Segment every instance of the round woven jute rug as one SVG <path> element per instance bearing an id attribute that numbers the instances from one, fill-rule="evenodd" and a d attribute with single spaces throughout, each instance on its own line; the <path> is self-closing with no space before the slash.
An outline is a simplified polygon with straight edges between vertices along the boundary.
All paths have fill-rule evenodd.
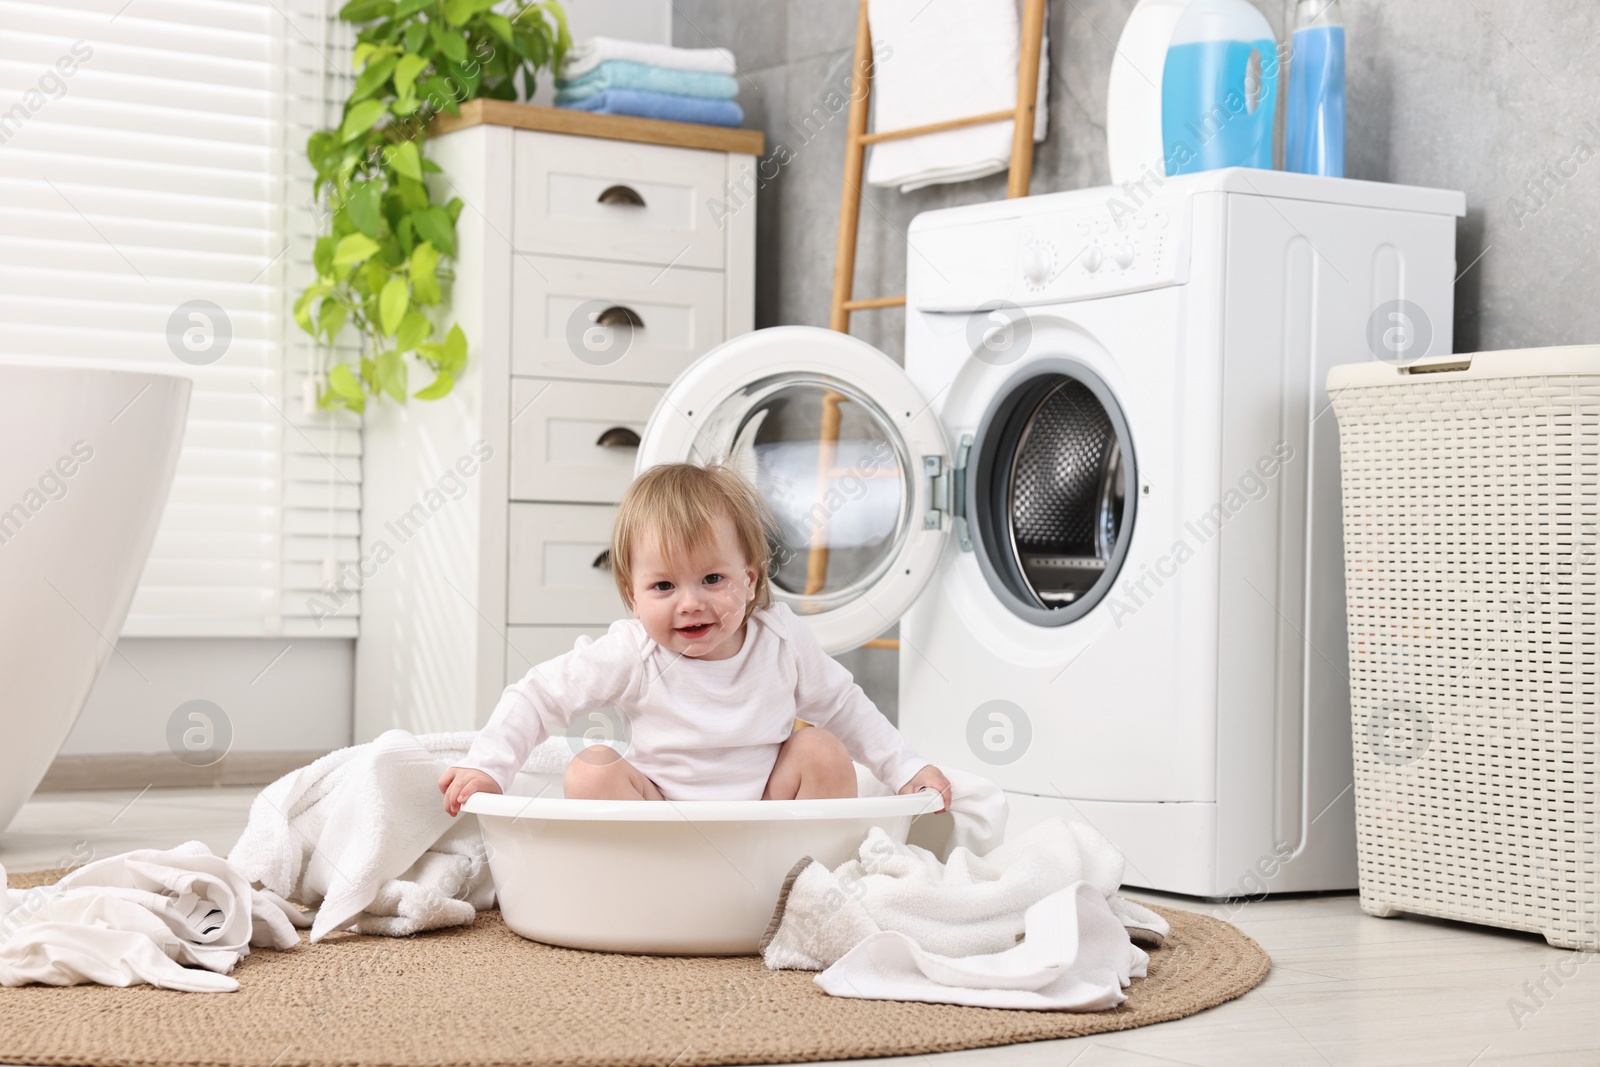
<path id="1" fill-rule="evenodd" d="M 495 1065 L 652 1067 L 809 1061 L 934 1053 L 1123 1030 L 1191 1015 L 1241 995 L 1261 982 L 1271 966 L 1266 951 L 1231 924 L 1207 916 L 1150 905 L 1171 923 L 1171 936 L 1151 954 L 1148 978 L 1134 980 L 1122 1006 L 1099 1013 L 1040 1012 L 833 998 L 816 988 L 810 972 L 768 971 L 758 958 L 645 957 L 576 951 L 529 942 L 507 929 L 496 909 L 478 914 L 474 925 L 395 939 L 342 933 L 286 951 L 255 950 L 233 972 L 241 987 L 234 993 L 196 994 L 142 986 L 0 987 L 0 1063 L 124 1067 L 176 1064 L 194 1067 L 426 1067 Z M 11 889 L 53 883 L 63 870 L 11 875 Z"/>

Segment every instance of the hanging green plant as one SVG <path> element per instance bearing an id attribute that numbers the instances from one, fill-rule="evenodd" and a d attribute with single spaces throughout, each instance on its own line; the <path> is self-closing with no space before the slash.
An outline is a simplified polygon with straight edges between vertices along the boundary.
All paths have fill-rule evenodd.
<path id="1" fill-rule="evenodd" d="M 456 250 L 456 222 L 463 205 L 460 198 L 434 204 L 423 176 L 441 169 L 420 152 L 430 120 L 441 110 L 459 114 L 460 103 L 479 97 L 516 101 L 519 71 L 523 99 L 532 97 L 538 70 L 556 68 L 570 43 L 564 12 L 557 0 L 511 3 L 498 13 L 499 0 L 350 0 L 338 17 L 359 27 L 352 62 L 358 73 L 336 130 L 316 131 L 307 141 L 307 156 L 316 174 L 315 192 L 328 206 L 332 230 L 317 240 L 313 259 L 318 278 L 298 296 L 293 313 L 301 328 L 332 348 L 345 329 L 361 337 L 360 365 L 334 361 L 318 399 L 322 407 L 364 411 L 368 396 L 406 400 L 410 386 L 410 357 L 433 372 L 431 382 L 410 395 L 430 401 L 449 394 L 466 359 L 467 339 L 457 324 L 437 339 L 435 318 L 425 310 L 445 303 Z"/>

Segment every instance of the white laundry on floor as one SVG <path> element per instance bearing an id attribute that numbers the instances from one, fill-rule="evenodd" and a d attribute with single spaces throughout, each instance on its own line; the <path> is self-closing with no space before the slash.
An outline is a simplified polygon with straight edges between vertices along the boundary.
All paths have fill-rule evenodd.
<path id="1" fill-rule="evenodd" d="M 926 0 L 869 0 L 869 19 L 875 54 L 872 91 L 873 125 L 878 132 L 905 129 L 996 111 L 1016 108 L 1021 27 L 1014 0 L 965 0 L 961 3 L 930 3 Z M 898 186 L 903 193 L 934 184 L 964 181 L 1005 170 L 1010 164 L 1014 123 L 1000 121 L 872 144 L 865 172 L 869 185 Z M 1048 122 L 1049 38 L 1042 43 L 1033 139 L 1044 140 Z"/>
<path id="2" fill-rule="evenodd" d="M 477 732 L 467 731 L 415 735 L 396 728 L 370 742 L 335 751 L 265 786 L 252 805 L 246 828 L 230 852 L 229 861 L 254 882 L 287 898 L 317 909 L 310 938 L 314 943 L 336 929 L 395 936 L 472 922 L 476 912 L 493 906 L 494 892 L 476 815 L 447 815 L 437 781 L 444 770 L 464 759 Z M 522 770 L 559 774 L 573 753 L 564 738 L 552 738 L 534 750 Z"/>
<path id="3" fill-rule="evenodd" d="M 0 984 L 12 986 L 34 983 L 69 985 L 87 982 L 119 986 L 145 983 L 166 988 L 200 992 L 236 991 L 237 981 L 227 975 L 253 947 L 287 949 L 299 943 L 296 927 L 309 925 L 309 920 L 277 895 L 253 889 L 247 879 L 201 842 L 191 841 L 170 850 L 136 850 L 92 862 L 67 874 L 54 885 L 6 891 L 0 903 Z"/>
<path id="4" fill-rule="evenodd" d="M 1091 826 L 1052 817 L 980 857 L 966 848 L 954 848 L 946 862 L 919 846 L 897 844 L 880 829 L 870 831 L 856 857 L 829 871 L 822 863 L 802 861 L 789 876 L 761 948 L 768 968 L 822 970 L 843 958 L 852 948 L 881 931 L 899 931 L 928 953 L 952 958 L 1006 952 L 1024 935 L 1028 908 L 1081 880 L 1097 890 L 1129 935 L 1156 944 L 1168 934 L 1168 924 L 1159 915 L 1118 895 L 1125 866 L 1122 854 Z"/>
<path id="5" fill-rule="evenodd" d="M 855 998 L 929 1002 L 1012 1009 L 1094 1011 L 1113 1008 L 1128 998 L 1123 991 L 1134 977 L 1146 977 L 1149 956 L 1130 941 L 1129 934 L 1097 888 L 1081 880 L 1044 898 L 1025 912 L 1023 942 L 999 953 L 954 957 L 928 952 L 902 931 L 886 930 L 869 936 L 815 978 L 815 983 L 830 995 Z"/>

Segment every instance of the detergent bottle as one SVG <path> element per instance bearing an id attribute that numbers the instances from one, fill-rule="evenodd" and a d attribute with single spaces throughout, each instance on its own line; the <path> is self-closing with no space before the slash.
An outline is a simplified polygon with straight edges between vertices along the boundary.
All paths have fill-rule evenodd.
<path id="1" fill-rule="evenodd" d="M 1345 88 L 1345 34 L 1339 0 L 1299 0 L 1292 37 L 1293 52 L 1289 67 L 1285 132 L 1285 170 L 1341 178 L 1344 172 L 1346 95 Z"/>
<path id="2" fill-rule="evenodd" d="M 1107 133 L 1112 182 L 1120 184 L 1150 175 L 1166 176 L 1234 166 L 1272 168 L 1277 90 L 1281 71 L 1276 39 L 1266 19 L 1246 0 L 1140 0 L 1125 26 L 1113 63 L 1108 95 Z"/>

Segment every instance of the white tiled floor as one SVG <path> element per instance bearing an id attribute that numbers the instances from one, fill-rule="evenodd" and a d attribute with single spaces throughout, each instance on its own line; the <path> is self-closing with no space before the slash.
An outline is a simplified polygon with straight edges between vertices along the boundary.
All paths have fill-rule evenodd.
<path id="1" fill-rule="evenodd" d="M 1553 1067 L 1600 1064 L 1600 967 L 1589 966 L 1596 957 L 1553 949 L 1535 936 L 1416 918 L 1381 920 L 1361 914 L 1354 894 L 1261 901 L 1228 906 L 1135 891 L 1131 896 L 1227 916 L 1269 950 L 1275 967 L 1262 986 L 1242 998 L 1187 1019 L 1105 1036 L 907 1059 L 931 1067 L 1110 1067 L 1114 1065 L 1351 1065 L 1355 1067 L 1475 1067 L 1519 1063 Z M 13 871 L 63 866 L 140 847 L 166 847 L 197 838 L 224 855 L 244 825 L 254 789 L 151 789 L 37 795 L 0 838 L 0 862 Z M 886 1066 L 899 1061 L 854 1061 Z"/>

